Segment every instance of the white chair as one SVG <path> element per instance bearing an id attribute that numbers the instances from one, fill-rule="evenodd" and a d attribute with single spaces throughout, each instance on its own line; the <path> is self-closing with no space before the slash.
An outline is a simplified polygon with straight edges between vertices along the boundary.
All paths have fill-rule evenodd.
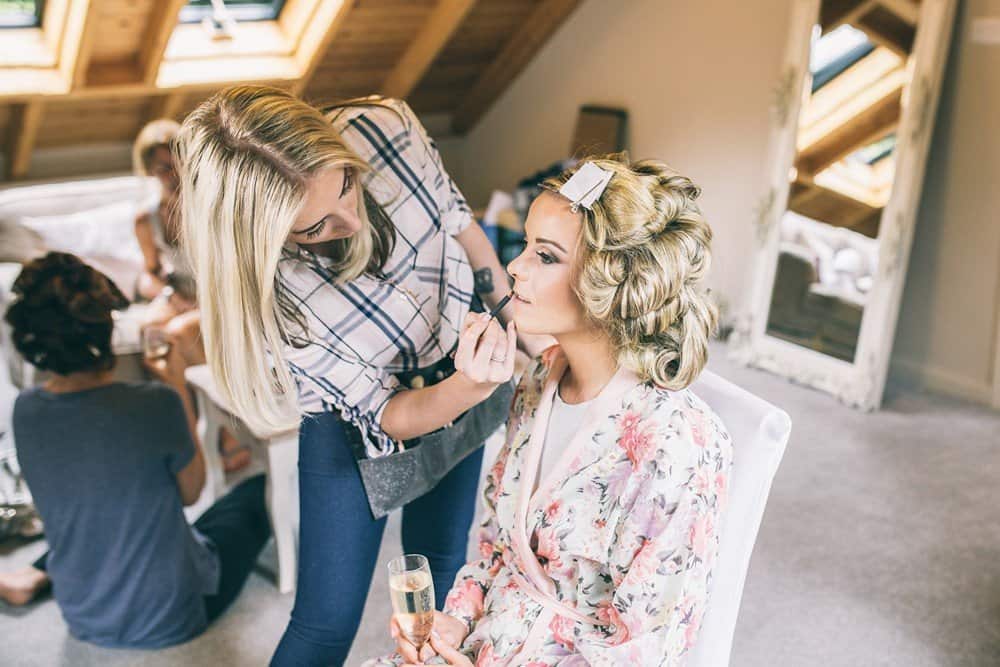
<path id="1" fill-rule="evenodd" d="M 692 386 L 692 391 L 713 409 L 726 426 L 733 440 L 734 464 L 731 476 L 728 509 L 722 520 L 719 556 L 714 570 L 709 602 L 697 643 L 687 663 L 692 667 L 726 667 L 729 663 L 734 633 L 748 567 L 772 482 L 784 452 L 791 429 L 791 420 L 785 412 L 706 369 Z"/>
<path id="2" fill-rule="evenodd" d="M 222 428 L 227 427 L 240 442 L 266 448 L 268 470 L 267 487 L 267 501 L 278 557 L 278 588 L 283 593 L 294 591 L 296 575 L 297 541 L 299 520 L 297 467 L 298 461 L 298 430 L 275 433 L 261 433 L 252 431 L 243 421 L 235 417 L 223 401 L 207 365 L 188 367 L 185 373 L 187 382 L 194 388 L 198 407 L 198 433 L 206 461 L 206 486 L 195 507 L 204 509 L 228 490 L 227 480 L 217 445 Z"/>

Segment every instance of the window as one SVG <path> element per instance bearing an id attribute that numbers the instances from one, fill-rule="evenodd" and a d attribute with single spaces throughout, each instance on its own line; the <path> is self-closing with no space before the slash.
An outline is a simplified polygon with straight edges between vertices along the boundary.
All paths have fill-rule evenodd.
<path id="1" fill-rule="evenodd" d="M 40 26 L 41 20 L 43 0 L 0 0 L 0 28 L 36 28 Z"/>
<path id="2" fill-rule="evenodd" d="M 856 151 L 848 157 L 854 160 L 869 165 L 873 165 L 890 155 L 896 147 L 896 134 L 892 133 Z"/>
<path id="3" fill-rule="evenodd" d="M 812 92 L 815 92 L 873 51 L 875 47 L 865 33 L 849 25 L 845 24 L 814 41 L 810 59 L 810 70 L 813 76 Z"/>
<path id="4" fill-rule="evenodd" d="M 285 0 L 222 0 L 232 19 L 238 22 L 247 21 L 260 21 L 277 20 Z M 180 12 L 180 23 L 196 23 L 201 21 L 206 17 L 212 17 L 213 9 L 211 0 L 189 0 L 188 4 Z"/>

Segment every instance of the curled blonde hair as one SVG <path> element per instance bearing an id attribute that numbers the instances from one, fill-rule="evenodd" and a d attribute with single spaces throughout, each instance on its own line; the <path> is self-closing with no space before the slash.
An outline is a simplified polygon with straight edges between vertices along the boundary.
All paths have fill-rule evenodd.
<path id="1" fill-rule="evenodd" d="M 230 407 L 256 431 L 284 430 L 296 426 L 301 413 L 295 401 L 296 387 L 283 355 L 284 346 L 305 333 L 303 316 L 277 279 L 277 268 L 284 244 L 302 207 L 309 179 L 328 168 L 352 169 L 358 175 L 371 167 L 353 152 L 320 112 L 281 89 L 243 84 L 219 92 L 195 109 L 185 120 L 174 144 L 180 178 L 183 243 L 197 280 L 202 333 L 207 359 L 214 377 Z M 333 271 L 340 282 L 350 281 L 367 271 L 378 272 L 391 251 L 393 232 L 374 200 L 362 189 L 358 212 L 363 227 L 357 234 L 337 242 Z"/>
<path id="2" fill-rule="evenodd" d="M 574 288 L 589 319 L 608 335 L 619 355 L 619 363 L 637 373 L 640 378 L 672 390 L 680 390 L 692 383 L 707 363 L 709 341 L 717 326 L 718 311 L 701 286 L 710 266 L 712 233 L 695 202 L 701 191 L 692 181 L 654 159 L 631 163 L 625 154 L 589 157 L 579 163 L 590 162 L 614 174 L 604 192 L 590 210 L 580 208 L 583 220 Z M 544 182 L 543 187 L 556 192 L 576 171 L 576 167 Z"/>
<path id="3" fill-rule="evenodd" d="M 170 119 L 158 119 L 149 122 L 141 129 L 133 144 L 132 151 L 132 163 L 135 174 L 142 176 L 149 176 L 148 165 L 155 150 L 161 147 L 170 149 L 180 129 L 180 124 Z"/>

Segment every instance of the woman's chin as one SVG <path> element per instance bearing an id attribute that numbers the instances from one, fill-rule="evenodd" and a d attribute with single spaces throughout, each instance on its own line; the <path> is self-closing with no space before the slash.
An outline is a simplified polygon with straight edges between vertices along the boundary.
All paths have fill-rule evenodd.
<path id="1" fill-rule="evenodd" d="M 539 327 L 537 322 L 532 322 L 532 318 L 523 315 L 515 310 L 512 319 L 516 325 L 518 334 L 539 335 L 546 335 L 549 333 L 547 329 Z"/>

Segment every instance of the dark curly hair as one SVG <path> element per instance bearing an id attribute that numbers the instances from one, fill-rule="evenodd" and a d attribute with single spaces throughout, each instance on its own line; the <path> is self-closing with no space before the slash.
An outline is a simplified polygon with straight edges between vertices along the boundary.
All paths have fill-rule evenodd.
<path id="1" fill-rule="evenodd" d="M 127 307 L 128 301 L 110 279 L 71 254 L 52 252 L 25 265 L 12 287 L 16 300 L 7 310 L 5 319 L 11 326 L 14 346 L 25 359 L 39 369 L 65 375 L 75 372 L 109 370 L 115 365 L 111 344 L 113 326 L 112 311 Z"/>

